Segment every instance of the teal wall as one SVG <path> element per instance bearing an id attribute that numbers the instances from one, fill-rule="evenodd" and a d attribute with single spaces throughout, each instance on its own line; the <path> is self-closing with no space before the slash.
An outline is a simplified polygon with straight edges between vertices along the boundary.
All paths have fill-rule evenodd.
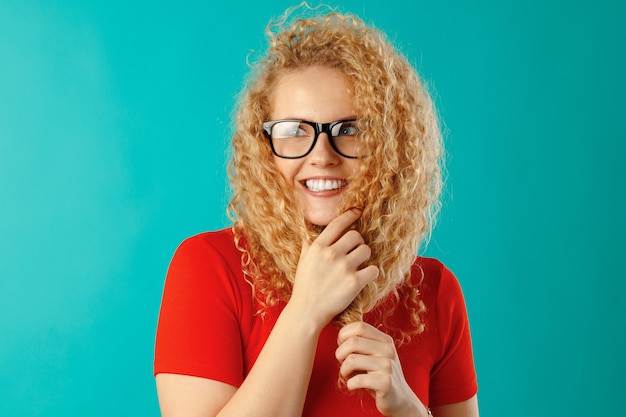
<path id="1" fill-rule="evenodd" d="M 158 407 L 151 373 L 153 340 L 165 272 L 174 249 L 185 236 L 226 225 L 227 184 L 224 173 L 231 108 L 246 69 L 245 56 L 262 45 L 264 25 L 291 2 L 190 2 L 43 0 L 0 0 L 0 416 L 158 416 Z M 427 253 L 440 258 L 456 272 L 464 288 L 472 325 L 483 417 L 624 415 L 626 267 L 624 261 L 626 226 L 626 103 L 626 10 L 620 1 L 479 0 L 471 3 L 448 1 L 345 1 L 338 2 L 389 33 L 429 82 L 446 125 L 449 176 L 444 209 Z"/>

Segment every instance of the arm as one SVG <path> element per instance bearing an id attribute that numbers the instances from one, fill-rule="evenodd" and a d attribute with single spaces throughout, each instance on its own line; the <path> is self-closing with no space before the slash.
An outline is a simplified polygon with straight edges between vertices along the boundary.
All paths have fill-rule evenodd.
<path id="1" fill-rule="evenodd" d="M 364 286 L 378 276 L 378 269 L 372 265 L 359 270 L 361 265 L 369 259 L 370 251 L 357 231 L 345 231 L 360 215 L 355 211 L 349 211 L 337 217 L 311 245 L 304 243 L 296 275 L 292 296 L 276 323 L 255 364 L 241 386 L 237 388 L 215 381 L 177 375 L 159 375 L 156 380 L 163 417 L 228 416 L 294 416 L 301 415 L 312 369 L 319 334 L 335 315 L 344 310 Z"/>
<path id="2" fill-rule="evenodd" d="M 193 416 L 211 416 L 216 415 L 220 410 L 236 392 L 237 388 L 228 384 L 213 380 L 185 375 L 160 373 L 156 377 L 156 382 L 158 397 L 162 417 Z"/>
<path id="3" fill-rule="evenodd" d="M 474 396 L 467 400 L 458 403 L 445 405 L 434 407 L 431 410 L 433 417 L 479 417 L 479 413 L 477 397 L 475 394 Z"/>
<path id="4" fill-rule="evenodd" d="M 245 415 L 292 416 L 301 414 L 315 353 L 318 334 L 311 330 L 312 326 L 303 326 L 296 314 L 285 310 L 279 318 L 256 362 L 250 373 L 239 389 L 228 384 L 204 378 L 170 374 L 159 374 L 156 380 L 162 417 L 238 416 Z"/>
<path id="5" fill-rule="evenodd" d="M 282 416 L 301 415 L 315 352 L 318 334 L 311 330 L 312 326 L 303 326 L 296 314 L 288 310 L 289 304 L 279 318 L 253 368 L 240 388 L 213 380 L 182 375 L 162 374 L 157 375 L 157 388 L 162 417 L 238 416 Z"/>
<path id="6" fill-rule="evenodd" d="M 158 374 L 156 380 L 163 417 L 216 415 L 234 394 L 237 389 L 233 386 L 216 381 L 183 375 L 165 374 Z M 477 395 L 463 402 L 435 407 L 431 411 L 433 417 L 479 417 Z"/>
<path id="7" fill-rule="evenodd" d="M 289 311 L 283 311 L 249 375 L 239 389 L 230 385 L 213 380 L 182 375 L 162 374 L 157 375 L 157 388 L 163 417 L 238 416 L 245 415 L 292 416 L 301 414 L 316 347 L 317 335 L 309 326 L 303 326 L 297 321 L 297 316 Z M 286 366 L 289 371 L 285 372 Z"/>

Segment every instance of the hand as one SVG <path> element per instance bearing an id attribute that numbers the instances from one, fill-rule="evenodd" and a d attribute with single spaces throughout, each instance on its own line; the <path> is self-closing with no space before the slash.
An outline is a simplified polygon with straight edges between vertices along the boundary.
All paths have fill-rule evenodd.
<path id="1" fill-rule="evenodd" d="M 343 213 L 329 223 L 322 233 L 317 237 L 313 243 L 303 242 L 302 249 L 296 273 L 291 299 L 289 303 L 291 307 L 299 308 L 303 316 L 314 320 L 316 328 L 321 329 L 348 306 L 365 285 L 377 278 L 379 272 L 377 267 L 372 265 L 362 267 L 371 256 L 371 251 L 357 230 L 346 230 L 360 217 L 360 211 L 353 209 Z"/>
<path id="2" fill-rule="evenodd" d="M 338 348 L 336 352 L 336 357 L 341 364 L 340 371 L 341 376 L 347 380 L 346 384 L 349 390 L 366 389 L 375 397 L 377 409 L 385 416 L 426 415 L 427 410 L 406 382 L 392 337 L 370 325 L 363 322 L 356 322 L 347 325 L 340 330 L 338 336 Z"/>

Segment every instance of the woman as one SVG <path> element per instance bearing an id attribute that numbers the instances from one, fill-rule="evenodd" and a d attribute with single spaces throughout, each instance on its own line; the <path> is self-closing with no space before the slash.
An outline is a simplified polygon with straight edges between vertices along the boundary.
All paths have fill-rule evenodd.
<path id="1" fill-rule="evenodd" d="M 270 51 L 256 66 L 239 101 L 230 172 L 234 194 L 229 207 L 235 224 L 230 229 L 198 235 L 185 241 L 176 251 L 167 276 L 157 334 L 154 372 L 163 416 L 426 416 L 430 413 L 437 417 L 477 416 L 476 383 L 466 311 L 456 278 L 438 261 L 414 256 L 436 215 L 441 184 L 440 163 L 442 146 L 433 105 L 413 68 L 394 50 L 381 33 L 365 25 L 359 18 L 334 13 L 270 25 Z"/>

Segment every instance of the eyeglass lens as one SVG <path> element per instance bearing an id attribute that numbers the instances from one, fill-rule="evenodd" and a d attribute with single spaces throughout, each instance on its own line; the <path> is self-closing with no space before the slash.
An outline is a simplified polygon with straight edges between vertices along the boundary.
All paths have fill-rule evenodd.
<path id="1" fill-rule="evenodd" d="M 271 137 L 274 149 L 279 156 L 294 157 L 304 156 L 310 151 L 316 138 L 315 127 L 311 124 L 301 121 L 281 121 L 274 124 L 271 130 Z M 355 121 L 341 121 L 330 125 L 330 138 L 333 143 L 335 149 L 341 154 L 348 157 L 357 157 L 357 130 Z"/>

